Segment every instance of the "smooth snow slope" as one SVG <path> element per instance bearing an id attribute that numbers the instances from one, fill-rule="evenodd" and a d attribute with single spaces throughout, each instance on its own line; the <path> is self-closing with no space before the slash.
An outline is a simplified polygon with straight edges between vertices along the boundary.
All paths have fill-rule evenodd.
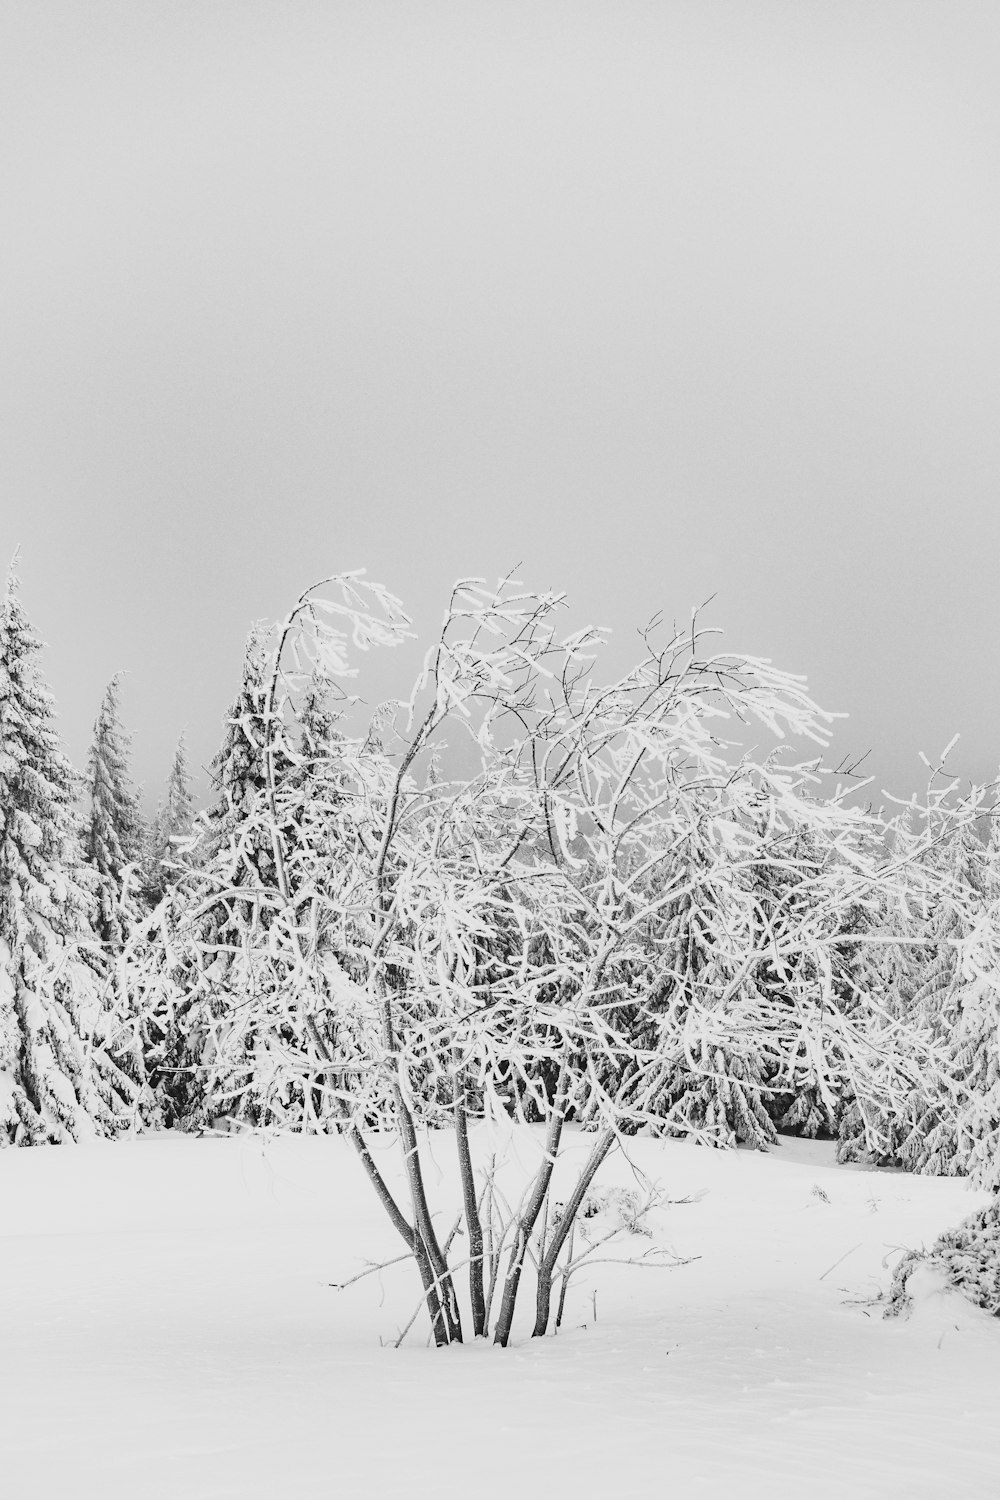
<path id="1" fill-rule="evenodd" d="M 73 1500 L 343 1497 L 635 1496 L 850 1497 L 895 1500 L 1000 1497 L 1000 1324 L 925 1276 L 914 1317 L 893 1323 L 857 1301 L 888 1282 L 882 1259 L 931 1239 L 983 1201 L 958 1182 L 836 1167 L 831 1146 L 787 1140 L 770 1155 L 712 1152 L 676 1142 L 632 1141 L 629 1152 L 672 1198 L 702 1195 L 658 1211 L 659 1234 L 680 1254 L 702 1258 L 677 1270 L 598 1267 L 571 1287 L 564 1332 L 547 1340 L 429 1350 L 419 1327 L 399 1352 L 387 1346 L 418 1300 L 416 1272 L 405 1264 L 339 1292 L 327 1284 L 353 1274 L 368 1256 L 396 1255 L 397 1243 L 348 1148 L 338 1139 L 155 1137 L 116 1144 L 0 1152 L 0 1495 Z M 448 1138 L 440 1138 L 440 1201 L 449 1194 Z M 635 1185 L 627 1163 L 619 1157 L 601 1179 Z M 521 1137 L 523 1160 L 537 1144 Z"/>

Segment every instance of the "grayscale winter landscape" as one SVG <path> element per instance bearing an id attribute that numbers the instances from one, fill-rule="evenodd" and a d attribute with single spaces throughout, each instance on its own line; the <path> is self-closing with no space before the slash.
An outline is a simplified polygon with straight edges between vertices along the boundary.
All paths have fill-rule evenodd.
<path id="1" fill-rule="evenodd" d="M 1000 628 L 997 483 L 1000 20 L 969 1 L 450 4 L 44 0 L 0 7 L 0 182 L 9 220 L 1 243 L 0 729 L 0 1494 L 93 1500 L 569 1494 L 996 1500 L 1000 1493 L 1000 716 L 991 665 Z"/>

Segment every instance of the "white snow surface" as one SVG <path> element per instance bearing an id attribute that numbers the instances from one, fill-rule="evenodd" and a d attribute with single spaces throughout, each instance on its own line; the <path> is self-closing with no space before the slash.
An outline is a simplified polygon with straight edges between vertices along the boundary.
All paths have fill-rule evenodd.
<path id="1" fill-rule="evenodd" d="M 772 1153 L 715 1152 L 676 1141 L 631 1140 L 628 1154 L 675 1201 L 654 1214 L 658 1240 L 696 1261 L 676 1269 L 597 1266 L 572 1283 L 560 1335 L 532 1341 L 523 1322 L 506 1351 L 482 1341 L 439 1351 L 425 1346 L 425 1320 L 397 1351 L 391 1344 L 420 1296 L 415 1269 L 404 1263 L 338 1291 L 329 1285 L 400 1248 L 351 1151 L 339 1138 L 162 1135 L 127 1141 L 0 1152 L 0 1494 L 66 1500 L 368 1497 L 619 1496 L 836 1497 L 919 1500 L 1000 1496 L 1000 1321 L 965 1302 L 930 1271 L 916 1272 L 913 1316 L 890 1322 L 864 1300 L 885 1286 L 900 1250 L 928 1243 L 985 1201 L 961 1182 L 836 1166 L 832 1145 L 784 1139 Z M 433 1142 L 440 1173 L 432 1185 L 444 1221 L 457 1210 L 447 1136 Z M 636 1186 L 628 1161 L 616 1155 L 598 1182 Z M 539 1139 L 523 1132 L 517 1152 L 527 1166 Z M 590 1142 L 577 1136 L 571 1144 L 578 1161 Z M 398 1185 L 389 1151 L 378 1157 Z"/>

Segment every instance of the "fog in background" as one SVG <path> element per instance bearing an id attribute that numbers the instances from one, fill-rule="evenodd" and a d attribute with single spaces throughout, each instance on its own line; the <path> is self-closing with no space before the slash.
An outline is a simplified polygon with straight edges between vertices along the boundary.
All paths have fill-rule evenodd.
<path id="1" fill-rule="evenodd" d="M 251 620 L 281 615 L 316 576 L 361 565 L 401 596 L 423 632 L 438 622 L 454 577 L 519 569 L 525 582 L 570 592 L 568 622 L 612 625 L 618 667 L 631 655 L 634 628 L 657 610 L 684 620 L 699 601 L 727 644 L 805 673 L 823 706 L 849 712 L 835 754 L 869 750 L 876 785 L 908 794 L 924 776 L 919 760 L 962 730 L 955 770 L 988 779 L 1000 762 L 998 450 L 1000 446 L 1000 6 L 914 0 L 435 4 L 188 0 L 2 0 L 0 15 L 0 539 L 2 561 L 21 543 L 24 606 L 50 647 L 43 660 L 71 755 L 81 765 L 105 682 L 124 668 L 123 716 L 134 735 L 134 773 L 156 800 L 182 727 L 197 767 L 214 755 Z M 359 681 L 369 696 L 405 691 L 413 657 Z"/>

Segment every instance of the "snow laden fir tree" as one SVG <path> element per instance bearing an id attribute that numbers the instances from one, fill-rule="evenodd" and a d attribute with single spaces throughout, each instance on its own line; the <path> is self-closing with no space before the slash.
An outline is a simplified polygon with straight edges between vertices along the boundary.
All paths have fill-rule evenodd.
<path id="1" fill-rule="evenodd" d="M 167 780 L 165 797 L 157 806 L 149 832 L 146 849 L 145 896 L 152 905 L 161 898 L 176 877 L 178 861 L 182 858 L 179 845 L 190 833 L 194 815 L 194 803 L 185 737 L 182 733 L 177 744 Z"/>
<path id="2" fill-rule="evenodd" d="M 20 605 L 17 577 L 11 565 L 0 609 L 0 1080 L 0 1140 L 16 1144 L 61 1141 L 114 1132 L 130 1118 L 138 1090 L 111 1058 L 106 1000 L 106 963 L 94 926 L 101 878 L 83 861 L 76 801 L 80 782 L 58 744 L 51 696 L 35 665 L 40 645 Z"/>
<path id="3" fill-rule="evenodd" d="M 131 780 L 128 763 L 129 739 L 119 719 L 120 673 L 109 682 L 97 718 L 87 764 L 86 786 L 88 810 L 84 831 L 84 852 L 87 862 L 99 875 L 97 928 L 103 944 L 118 952 L 137 913 L 135 906 L 128 907 L 128 892 L 136 886 L 135 874 L 146 852 L 146 829 L 139 805 L 138 793 Z M 130 866 L 133 879 L 129 882 Z"/>
<path id="4" fill-rule="evenodd" d="M 235 1118 L 254 1124 L 262 1122 L 251 1097 L 229 1100 L 216 1077 L 214 1090 L 207 1090 L 206 1056 L 214 1052 L 213 1029 L 222 1012 L 222 1000 L 214 998 L 216 982 L 221 996 L 230 990 L 223 982 L 233 964 L 232 955 L 245 951 L 255 931 L 260 938 L 267 913 L 260 910 L 260 892 L 273 883 L 271 840 L 255 829 L 250 814 L 266 784 L 263 736 L 265 719 L 267 663 L 261 626 L 254 626 L 246 643 L 240 687 L 225 717 L 223 743 L 211 766 L 215 797 L 193 833 L 182 741 L 175 759 L 166 807 L 159 816 L 158 827 L 163 831 L 161 860 L 163 906 L 153 926 L 157 933 L 170 924 L 188 886 L 180 879 L 187 867 L 208 865 L 235 894 L 231 903 L 210 903 L 198 916 L 200 962 L 188 969 L 192 953 L 178 954 L 159 1006 L 146 1006 L 145 1050 L 167 1122 L 197 1128 L 231 1107 Z M 236 899 L 236 891 L 246 890 L 246 899 Z M 213 955 L 206 968 L 204 955 Z"/>
<path id="5" fill-rule="evenodd" d="M 918 1031 L 928 1038 L 939 1065 L 920 1080 L 900 1111 L 858 1089 L 840 1123 L 838 1153 L 841 1160 L 866 1160 L 931 1175 L 969 1175 L 977 1186 L 997 1187 L 995 1160 L 1000 1148 L 1000 1108 L 995 1088 L 1000 1065 L 1000 1010 L 1000 950 L 993 931 L 1000 917 L 997 895 L 998 876 L 997 809 L 986 802 L 997 790 L 973 787 L 964 798 L 957 798 L 957 781 L 934 775 L 923 809 L 910 804 L 888 829 L 889 866 L 895 873 L 895 899 L 886 902 L 876 927 L 864 989 L 906 1034 Z M 985 815 L 990 817 L 991 831 L 985 844 L 975 828 Z"/>
<path id="6" fill-rule="evenodd" d="M 368 719 L 348 692 L 360 652 L 401 644 L 411 632 L 398 600 L 352 573 L 308 591 L 269 639 L 255 641 L 231 725 L 245 752 L 225 801 L 196 827 L 188 865 L 129 953 L 129 1004 L 171 1044 L 199 1039 L 188 1064 L 211 1098 L 254 1121 L 344 1133 L 416 1267 L 436 1342 L 487 1334 L 507 1344 L 527 1269 L 534 1292 L 533 1332 L 543 1334 L 558 1322 L 560 1295 L 575 1267 L 573 1230 L 602 1162 L 638 1127 L 695 1129 L 709 1138 L 770 1136 L 770 1117 L 806 1088 L 819 1119 L 834 1120 L 845 1098 L 865 1099 L 860 1125 L 869 1149 L 879 1150 L 878 1120 L 897 1117 L 937 1063 L 921 1031 L 908 1032 L 856 983 L 855 954 L 891 899 L 878 822 L 827 790 L 816 765 L 831 723 L 797 679 L 756 658 L 709 651 L 699 628 L 646 630 L 638 662 L 617 680 L 599 677 L 603 630 L 560 630 L 563 596 L 470 580 L 458 585 L 407 701 L 382 704 Z M 512 1117 L 540 1123 L 545 1149 L 519 1203 L 497 1189 L 496 1146 Z M 460 1171 L 461 1200 L 442 1218 L 427 1184 L 430 1132 L 449 1132 Z M 408 1185 L 405 1201 L 392 1196 L 371 1146 L 395 1139 Z M 592 1142 L 584 1167 L 556 1187 L 568 1129 L 584 1127 Z M 317 715 L 317 687 L 340 694 L 335 714 Z M 749 736 L 768 741 L 760 753 L 742 748 Z"/>

